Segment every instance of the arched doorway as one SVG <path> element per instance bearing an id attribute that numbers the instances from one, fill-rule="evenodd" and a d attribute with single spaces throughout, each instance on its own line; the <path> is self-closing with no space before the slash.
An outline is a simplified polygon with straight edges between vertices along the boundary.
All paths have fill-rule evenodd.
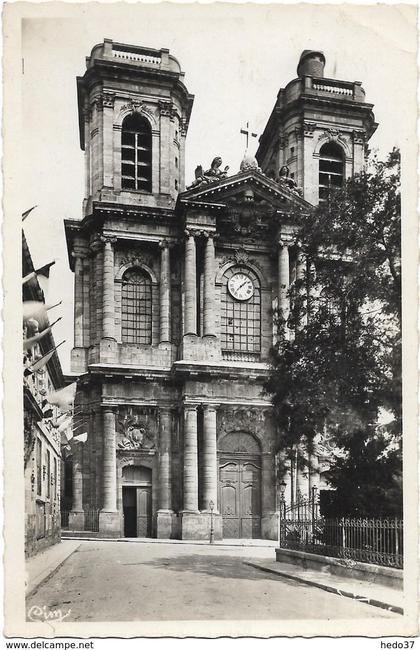
<path id="1" fill-rule="evenodd" d="M 222 438 L 219 447 L 219 501 L 223 524 L 223 538 L 261 538 L 261 450 L 258 442 L 251 434 L 244 432 L 232 432 Z"/>
<path id="2" fill-rule="evenodd" d="M 122 498 L 124 525 L 124 537 L 151 537 L 152 511 L 152 469 L 139 465 L 128 465 L 122 468 Z"/>

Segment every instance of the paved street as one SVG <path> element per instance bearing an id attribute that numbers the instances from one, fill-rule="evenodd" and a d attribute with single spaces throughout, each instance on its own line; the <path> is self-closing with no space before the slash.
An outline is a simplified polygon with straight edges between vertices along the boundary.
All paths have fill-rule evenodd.
<path id="1" fill-rule="evenodd" d="M 236 619 L 258 620 L 380 618 L 391 618 L 397 616 L 384 610 L 266 573 L 245 565 L 243 560 L 272 558 L 273 548 L 212 547 L 188 544 L 134 543 L 83 541 L 52 577 L 48 578 L 27 601 L 27 608 L 34 606 L 72 610 L 66 621 L 126 621 Z"/>

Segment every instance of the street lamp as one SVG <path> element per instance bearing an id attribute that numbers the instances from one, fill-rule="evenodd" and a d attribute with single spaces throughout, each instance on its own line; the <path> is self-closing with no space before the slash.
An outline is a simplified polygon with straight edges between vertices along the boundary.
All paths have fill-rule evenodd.
<path id="1" fill-rule="evenodd" d="M 282 515 L 285 515 L 285 490 L 287 485 L 285 481 L 284 480 L 279 484 L 280 492 L 279 514 L 278 521 L 278 540 L 279 546 L 280 548 L 281 540 L 281 521 Z"/>
<path id="2" fill-rule="evenodd" d="M 212 544 L 214 543 L 214 512 L 213 514 L 214 506 L 214 502 L 210 499 L 209 505 L 211 516 L 210 535 L 209 543 Z"/>

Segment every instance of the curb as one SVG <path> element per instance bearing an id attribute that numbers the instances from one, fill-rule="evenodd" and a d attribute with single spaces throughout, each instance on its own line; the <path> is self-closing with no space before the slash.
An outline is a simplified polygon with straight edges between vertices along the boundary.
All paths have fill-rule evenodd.
<path id="1" fill-rule="evenodd" d="M 237 544 L 232 544 L 216 542 L 212 544 L 207 541 L 182 540 L 168 539 L 160 539 L 152 538 L 148 539 L 128 538 L 111 538 L 89 537 L 68 536 L 61 538 L 64 540 L 77 540 L 81 542 L 86 541 L 93 542 L 97 541 L 104 542 L 134 543 L 141 544 L 160 544 L 191 545 L 217 547 L 242 548 L 263 548 L 272 549 L 276 547 L 274 545 L 260 545 L 254 544 L 250 545 L 245 543 Z"/>
<path id="2" fill-rule="evenodd" d="M 244 561 L 244 564 L 260 570 L 266 572 L 281 576 L 307 585 L 312 586 L 337 595 L 347 597 L 369 605 L 381 608 L 391 612 L 403 615 L 404 611 L 402 607 L 394 605 L 372 598 L 365 596 L 358 595 L 352 592 L 326 585 L 322 583 L 296 576 L 278 569 L 273 569 L 248 561 Z"/>

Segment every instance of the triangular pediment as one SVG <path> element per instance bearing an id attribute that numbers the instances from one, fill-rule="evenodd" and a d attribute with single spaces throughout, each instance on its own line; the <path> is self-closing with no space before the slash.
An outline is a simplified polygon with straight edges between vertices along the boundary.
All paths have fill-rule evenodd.
<path id="1" fill-rule="evenodd" d="M 179 195 L 179 201 L 185 205 L 207 206 L 217 208 L 227 207 L 248 200 L 256 205 L 264 204 L 280 211 L 289 212 L 296 208 L 310 212 L 314 207 L 302 198 L 297 192 L 291 190 L 286 186 L 275 181 L 255 170 L 241 173 L 192 188 Z"/>

